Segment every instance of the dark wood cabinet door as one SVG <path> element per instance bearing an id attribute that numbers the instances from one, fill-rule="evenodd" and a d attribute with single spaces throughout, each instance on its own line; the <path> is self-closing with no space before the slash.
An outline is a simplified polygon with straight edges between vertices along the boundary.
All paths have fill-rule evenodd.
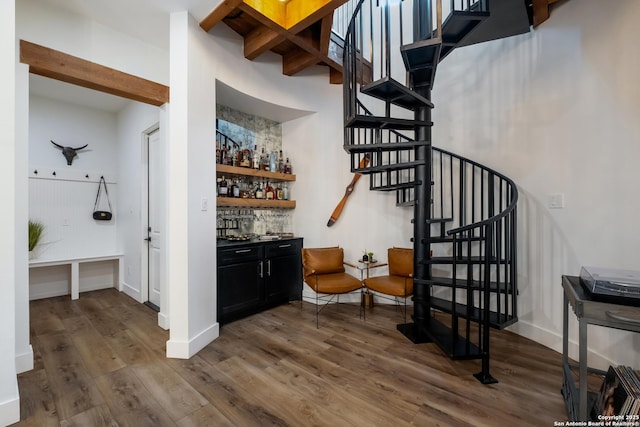
<path id="1" fill-rule="evenodd" d="M 264 266 L 263 261 L 250 261 L 218 267 L 218 284 L 224 284 L 218 287 L 218 318 L 221 323 L 243 316 L 253 311 L 262 304 L 264 297 L 263 279 L 261 276 Z"/>
<path id="2" fill-rule="evenodd" d="M 266 297 L 267 303 L 273 303 L 287 301 L 291 299 L 298 299 L 296 289 L 301 287 L 301 263 L 300 256 L 296 254 L 269 259 L 266 261 L 267 265 L 266 286 Z"/>

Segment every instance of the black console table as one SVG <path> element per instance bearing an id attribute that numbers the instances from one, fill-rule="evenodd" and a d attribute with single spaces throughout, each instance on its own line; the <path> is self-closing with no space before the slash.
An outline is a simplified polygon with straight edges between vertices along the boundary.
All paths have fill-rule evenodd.
<path id="1" fill-rule="evenodd" d="M 563 381 L 562 392 L 566 404 L 568 417 L 572 421 L 586 421 L 590 420 L 589 413 L 596 396 L 596 392 L 589 392 L 587 388 L 587 372 L 593 372 L 604 375 L 604 371 L 588 368 L 587 351 L 587 326 L 590 324 L 630 331 L 640 332 L 640 307 L 636 307 L 595 301 L 589 297 L 581 286 L 579 278 L 574 276 L 562 276 L 562 286 L 564 290 L 563 327 Z M 568 353 L 568 318 L 569 306 L 571 306 L 578 320 L 579 326 L 579 357 L 577 366 L 569 364 Z M 579 372 L 578 387 L 571 369 L 577 367 Z"/>

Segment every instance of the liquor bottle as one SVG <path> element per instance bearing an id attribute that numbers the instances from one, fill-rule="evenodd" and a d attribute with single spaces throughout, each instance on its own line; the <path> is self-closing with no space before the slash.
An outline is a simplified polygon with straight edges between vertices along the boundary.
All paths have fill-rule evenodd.
<path id="1" fill-rule="evenodd" d="M 258 182 L 257 187 L 255 191 L 255 198 L 258 199 L 263 199 L 264 197 L 264 192 L 261 186 L 261 184 L 262 183 Z"/>
<path id="2" fill-rule="evenodd" d="M 219 164 L 221 163 L 221 148 L 220 141 L 217 137 L 216 140 L 216 163 Z"/>
<path id="3" fill-rule="evenodd" d="M 273 151 L 269 154 L 269 171 L 272 172 L 276 172 L 277 170 L 277 162 L 276 153 L 277 152 Z"/>
<path id="4" fill-rule="evenodd" d="M 275 195 L 277 200 L 282 200 L 284 199 L 283 194 L 283 189 L 281 183 L 278 183 L 275 190 Z"/>
<path id="5" fill-rule="evenodd" d="M 283 200 L 289 200 L 289 191 L 287 183 L 285 181 L 283 188 Z"/>
<path id="6" fill-rule="evenodd" d="M 275 198 L 275 193 L 274 189 L 270 184 L 268 180 L 267 182 L 265 192 L 265 199 L 270 200 L 274 200 Z"/>
<path id="7" fill-rule="evenodd" d="M 219 196 L 222 197 L 227 197 L 228 195 L 228 191 L 227 182 L 224 177 L 225 176 L 222 176 L 219 187 Z"/>
<path id="8" fill-rule="evenodd" d="M 269 169 L 269 157 L 265 152 L 264 146 L 263 145 L 260 157 L 260 169 L 266 171 L 270 170 Z"/>
<path id="9" fill-rule="evenodd" d="M 255 169 L 260 169 L 260 155 L 257 149 L 257 145 L 254 145 L 254 149 L 252 155 L 252 168 Z"/>
<path id="10" fill-rule="evenodd" d="M 250 150 L 246 148 L 242 150 L 242 159 L 239 166 L 248 168 L 251 167 L 251 161 L 250 157 L 251 155 L 251 151 Z"/>
<path id="11" fill-rule="evenodd" d="M 287 157 L 286 159 L 284 173 L 288 174 L 292 174 L 292 167 L 289 158 Z"/>
<path id="12" fill-rule="evenodd" d="M 231 197 L 239 198 L 240 196 L 240 187 L 239 187 L 237 178 L 233 178 L 231 188 Z"/>
<path id="13" fill-rule="evenodd" d="M 228 149 L 226 145 L 224 145 L 221 150 L 221 164 L 226 165 L 230 164 L 229 163 L 229 156 Z"/>
<path id="14" fill-rule="evenodd" d="M 239 166 L 238 165 L 238 159 L 237 150 L 234 149 L 231 154 L 231 161 L 232 159 L 231 165 L 235 167 Z"/>
<path id="15" fill-rule="evenodd" d="M 278 166 L 278 172 L 283 173 L 284 173 L 285 168 L 285 164 L 282 150 L 279 151 Z"/>

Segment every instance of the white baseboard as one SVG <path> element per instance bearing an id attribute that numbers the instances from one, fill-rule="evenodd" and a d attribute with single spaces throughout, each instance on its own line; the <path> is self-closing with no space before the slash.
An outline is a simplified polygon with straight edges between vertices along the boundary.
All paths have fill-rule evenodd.
<path id="1" fill-rule="evenodd" d="M 4 426 L 8 426 L 15 423 L 20 421 L 20 405 L 19 392 L 17 382 L 17 378 L 15 381 L 15 390 L 14 397 L 10 398 L 10 399 L 0 403 L 0 425 Z"/>
<path id="2" fill-rule="evenodd" d="M 169 330 L 170 328 L 169 316 L 164 314 L 163 312 L 159 312 L 158 315 L 158 326 L 165 330 Z"/>
<path id="3" fill-rule="evenodd" d="M 219 323 L 217 322 L 212 325 L 188 341 L 179 341 L 168 339 L 166 347 L 166 354 L 168 358 L 189 359 L 207 345 L 215 340 L 219 335 Z"/>
<path id="4" fill-rule="evenodd" d="M 520 320 L 516 323 L 506 329 L 545 346 L 562 354 L 562 336 L 558 333 L 544 329 L 525 321 Z M 588 365 L 589 367 L 603 370 L 607 370 L 610 365 L 617 364 L 601 354 L 587 348 Z M 569 338 L 569 357 L 578 361 L 579 349 L 578 343 Z"/>
<path id="5" fill-rule="evenodd" d="M 131 286 L 125 282 L 122 282 L 122 292 L 123 292 L 130 297 L 137 301 L 143 304 L 142 297 L 140 290 L 135 288 Z"/>
<path id="6" fill-rule="evenodd" d="M 28 351 L 22 354 L 16 355 L 16 370 L 18 374 L 32 370 L 34 366 L 34 358 L 33 349 L 31 345 L 28 346 Z"/>

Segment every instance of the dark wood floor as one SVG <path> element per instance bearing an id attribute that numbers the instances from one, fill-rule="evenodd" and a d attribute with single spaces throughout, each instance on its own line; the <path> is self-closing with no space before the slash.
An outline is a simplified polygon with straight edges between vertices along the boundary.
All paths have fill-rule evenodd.
<path id="1" fill-rule="evenodd" d="M 567 418 L 561 393 L 561 354 L 504 330 L 492 334 L 492 373 L 500 383 L 483 386 L 471 375 L 479 370 L 479 361 L 451 361 L 433 344 L 414 345 L 394 329 L 402 315 L 392 307 L 376 306 L 367 312 L 366 322 L 359 318 L 358 307 L 346 305 L 328 307 L 321 315 L 320 328 L 316 330 L 314 305 L 293 303 L 223 326 L 219 338 L 188 361 L 164 358 L 167 333 L 156 326 L 156 313 L 113 289 L 81 294 L 80 300 L 72 301 L 67 296 L 31 302 L 31 337 L 35 355 L 35 369 L 19 376 L 22 421 L 15 425 L 36 426 L 263 426 L 267 425 L 288 426 L 550 426 Z"/>

